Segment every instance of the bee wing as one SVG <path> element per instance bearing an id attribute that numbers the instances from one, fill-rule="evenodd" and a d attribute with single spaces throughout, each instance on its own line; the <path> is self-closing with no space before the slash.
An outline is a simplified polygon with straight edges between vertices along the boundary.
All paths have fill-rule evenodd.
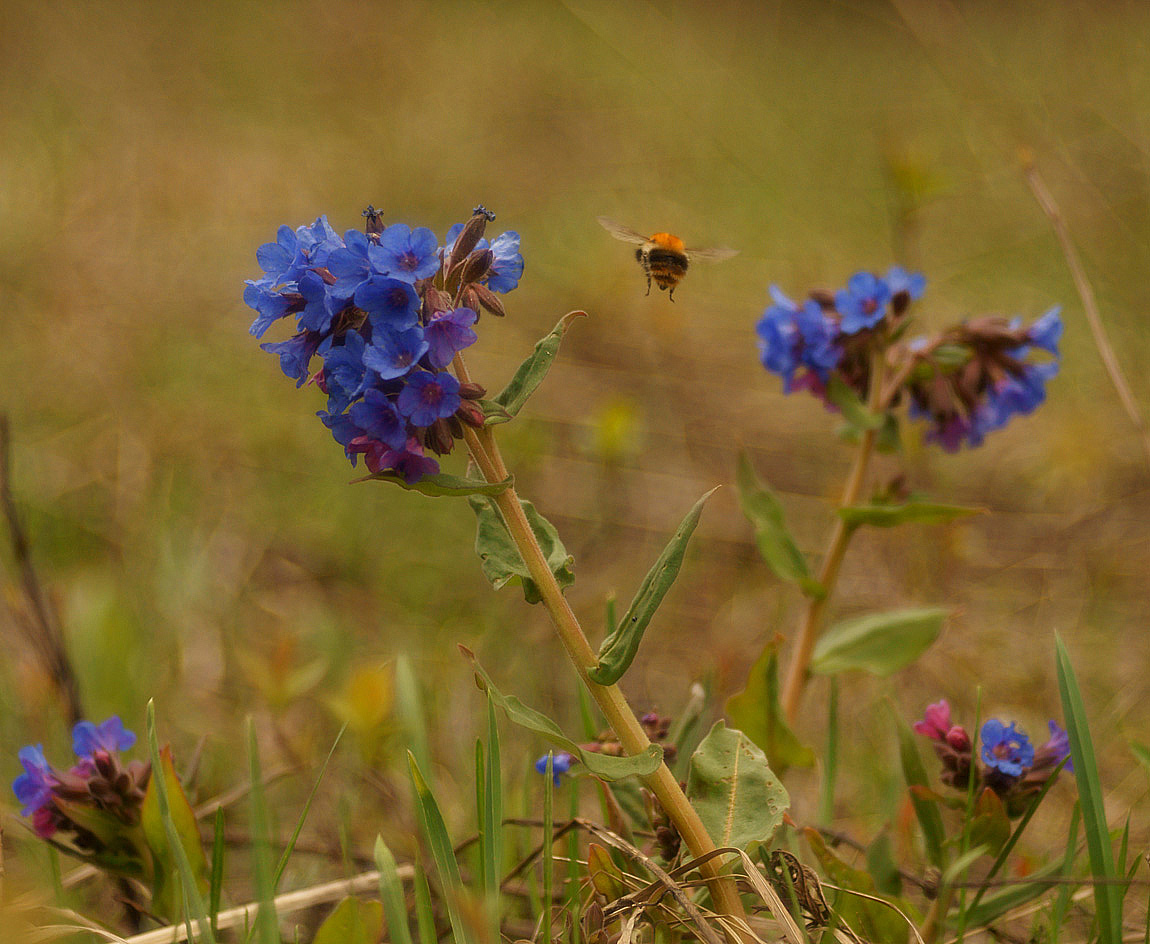
<path id="1" fill-rule="evenodd" d="M 601 216 L 597 218 L 597 222 L 615 238 L 628 243 L 641 244 L 648 242 L 649 237 L 617 222 L 607 217 Z"/>
<path id="2" fill-rule="evenodd" d="M 729 258 L 738 254 L 738 250 L 733 249 L 726 247 L 710 248 L 700 249 L 688 248 L 686 251 L 691 261 L 699 261 L 718 262 Z"/>

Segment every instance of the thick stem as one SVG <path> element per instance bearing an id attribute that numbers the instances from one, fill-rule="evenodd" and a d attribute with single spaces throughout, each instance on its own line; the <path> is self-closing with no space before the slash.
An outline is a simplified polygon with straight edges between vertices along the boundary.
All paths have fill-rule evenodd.
<path id="1" fill-rule="evenodd" d="M 628 755 L 640 754 L 650 746 L 650 741 L 618 685 L 603 686 L 591 681 L 587 670 L 597 664 L 597 658 L 547 562 L 527 519 L 514 488 L 509 488 L 493 498 L 539 591 L 572 664 L 597 704 Z M 664 762 L 655 772 L 643 778 L 645 784 L 656 796 L 694 856 L 699 857 L 713 851 L 715 847 L 701 820 Z M 472 457 L 488 482 L 504 481 L 508 474 L 490 430 L 465 427 L 465 437 Z M 699 867 L 708 882 L 717 911 L 742 920 L 745 915 L 733 877 L 722 875 L 718 859 L 712 859 Z"/>
<path id="2" fill-rule="evenodd" d="M 788 723 L 793 724 L 797 717 L 824 611 L 833 591 L 853 530 L 837 515 L 818 578 L 823 591 L 821 596 L 811 600 L 804 617 L 783 685 L 780 703 Z M 839 509 L 855 504 L 861 492 L 877 434 L 876 429 L 866 429 L 862 433 L 853 464 L 839 504 Z M 872 357 L 868 409 L 878 415 L 886 405 L 884 386 L 885 370 L 885 351 L 881 349 Z"/>

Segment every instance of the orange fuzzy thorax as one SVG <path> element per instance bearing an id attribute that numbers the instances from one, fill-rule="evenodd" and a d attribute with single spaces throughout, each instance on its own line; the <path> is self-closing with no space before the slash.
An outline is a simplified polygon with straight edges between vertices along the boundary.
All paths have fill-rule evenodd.
<path id="1" fill-rule="evenodd" d="M 672 234 L 660 232 L 650 236 L 650 241 L 661 248 L 672 251 L 681 253 L 685 251 L 685 246 L 682 240 Z"/>

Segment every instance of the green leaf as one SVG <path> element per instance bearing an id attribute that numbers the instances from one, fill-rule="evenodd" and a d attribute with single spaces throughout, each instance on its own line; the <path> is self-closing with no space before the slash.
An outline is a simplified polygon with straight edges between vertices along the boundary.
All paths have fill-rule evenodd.
<path id="1" fill-rule="evenodd" d="M 462 907 L 466 893 L 455 856 L 453 845 L 437 801 L 421 772 L 413 754 L 408 750 L 409 769 L 415 793 L 421 827 L 433 857 L 443 890 L 443 896 L 457 944 L 471 944 L 473 938 L 470 925 L 465 921 Z"/>
<path id="2" fill-rule="evenodd" d="M 199 922 L 199 933 L 204 944 L 216 944 L 203 897 L 208 888 L 207 866 L 193 812 L 175 772 L 170 748 L 159 749 L 156 729 L 154 703 L 149 699 L 146 712 L 146 729 L 152 769 L 141 810 L 141 825 L 155 861 L 152 908 L 158 914 L 178 920 L 182 909 L 187 919 L 194 918 Z"/>
<path id="3" fill-rule="evenodd" d="M 899 504 L 886 504 L 878 503 L 841 507 L 837 513 L 849 527 L 855 528 L 865 525 L 888 528 L 906 523 L 939 524 L 965 517 L 987 513 L 985 509 L 914 500 Z"/>
<path id="4" fill-rule="evenodd" d="M 376 944 L 380 939 L 383 927 L 382 903 L 375 901 L 365 901 L 352 897 L 347 897 L 339 904 L 318 929 L 312 944 Z"/>
<path id="5" fill-rule="evenodd" d="M 906 921 L 892 908 L 882 902 L 890 901 L 906 912 L 906 903 L 879 892 L 871 875 L 846 864 L 828 847 L 820 834 L 815 829 L 805 828 L 803 833 L 830 882 L 843 889 L 877 897 L 880 901 L 840 892 L 834 902 L 833 912 L 865 941 L 899 943 L 906 942 L 910 929 Z"/>
<path id="6" fill-rule="evenodd" d="M 786 526 L 782 505 L 776 494 L 757 476 L 748 457 L 744 451 L 739 457 L 736 473 L 736 485 L 742 511 L 754 527 L 756 544 L 765 561 L 774 573 L 782 579 L 798 582 L 807 595 L 818 599 L 825 593 L 811 575 L 806 561 Z"/>
<path id="7" fill-rule="evenodd" d="M 976 801 L 973 817 L 970 824 L 970 835 L 969 840 L 972 845 L 985 845 L 990 853 L 997 855 L 1005 845 L 1011 835 L 1011 824 L 1001 799 L 991 788 L 985 788 Z"/>
<path id="8" fill-rule="evenodd" d="M 830 374 L 827 385 L 827 400 L 838 408 L 847 424 L 859 430 L 878 430 L 884 423 L 884 415 L 871 412 L 866 406 L 855 391 L 836 374 Z"/>
<path id="9" fill-rule="evenodd" d="M 414 491 L 430 497 L 456 497 L 478 495 L 492 496 L 507 490 L 515 483 L 513 475 L 498 483 L 487 483 L 474 479 L 442 473 L 424 476 L 413 484 L 408 484 L 403 476 L 390 472 L 381 472 L 354 480 L 353 484 L 368 481 L 377 481 L 395 484 L 406 490 Z"/>
<path id="10" fill-rule="evenodd" d="M 915 739 L 915 734 L 896 709 L 892 711 L 899 740 L 900 759 L 902 770 L 923 836 L 927 859 L 935 868 L 942 869 L 945 864 L 943 849 L 945 833 L 941 812 L 936 803 L 920 795 L 915 789 L 928 790 L 928 779 Z"/>
<path id="11" fill-rule="evenodd" d="M 915 661 L 937 638 L 950 611 L 939 608 L 917 608 L 868 615 L 838 624 L 819 637 L 814 650 L 810 668 L 814 674 L 832 675 L 858 668 L 880 676 L 887 676 Z"/>
<path id="12" fill-rule="evenodd" d="M 385 914 L 389 941 L 393 944 L 411 944 L 411 937 L 407 919 L 407 913 L 403 887 L 399 877 L 394 856 L 378 835 L 374 847 L 374 857 L 377 869 L 380 874 L 380 897 Z"/>
<path id="13" fill-rule="evenodd" d="M 273 876 L 272 883 L 273 894 L 278 887 L 306 820 L 320 785 L 334 753 L 347 729 L 346 722 L 338 733 L 318 773 L 290 838 L 281 856 Z"/>
<path id="14" fill-rule="evenodd" d="M 866 849 L 867 870 L 873 879 L 876 887 L 880 892 L 891 895 L 900 895 L 902 888 L 902 881 L 893 852 L 893 846 L 889 833 L 884 831 L 877 836 Z"/>
<path id="15" fill-rule="evenodd" d="M 467 499 L 477 517 L 476 552 L 481 561 L 484 574 L 496 591 L 515 579 L 521 581 L 525 598 L 528 603 L 539 603 L 542 597 L 496 505 L 488 497 L 472 496 Z M 551 570 L 563 590 L 574 583 L 573 559 L 567 552 L 554 527 L 538 513 L 531 502 L 520 499 L 521 506 Z"/>
<path id="16" fill-rule="evenodd" d="M 653 773 L 662 762 L 662 749 L 653 744 L 641 754 L 627 757 L 617 757 L 584 750 L 579 744 L 564 735 L 558 725 L 541 713 L 524 705 L 518 698 L 502 694 L 479 663 L 472 651 L 461 645 L 459 650 L 472 662 L 478 688 L 487 694 L 498 707 L 502 708 L 512 722 L 538 734 L 554 745 L 576 757 L 589 772 L 603 780 L 616 780 L 631 776 L 643 776 Z"/>
<path id="17" fill-rule="evenodd" d="M 812 750 L 800 742 L 787 723 L 779 701 L 778 662 L 778 650 L 783 640 L 781 636 L 777 637 L 767 644 L 750 670 L 746 688 L 728 699 L 724 709 L 728 719 L 765 753 L 773 769 L 782 772 L 791 767 L 809 767 L 814 765 L 815 756 Z"/>
<path id="18" fill-rule="evenodd" d="M 687 793 L 714 842 L 719 846 L 734 846 L 743 850 L 753 842 L 768 842 L 779 825 L 790 802 L 788 793 L 769 766 L 766 755 L 743 733 L 718 720 L 691 757 Z"/>
<path id="19" fill-rule="evenodd" d="M 254 720 L 249 716 L 247 720 L 247 735 L 250 785 L 249 804 L 249 818 L 251 837 L 251 870 L 258 907 L 253 926 L 256 938 L 262 944 L 280 944 L 277 913 L 274 899 L 275 895 L 271 846 L 271 828 Z"/>
<path id="20" fill-rule="evenodd" d="M 536 344 L 531 355 L 521 364 L 506 387 L 490 401 L 485 401 L 483 405 L 487 416 L 487 426 L 505 422 L 516 416 L 526 402 L 545 377 L 553 362 L 566 332 L 575 318 L 587 316 L 584 311 L 572 311 L 561 318 L 553 330 Z"/>
<path id="21" fill-rule="evenodd" d="M 1150 747 L 1137 742 L 1131 742 L 1129 746 L 1133 755 L 1138 762 L 1150 772 Z"/>
<path id="22" fill-rule="evenodd" d="M 979 901 L 968 907 L 964 915 L 966 927 L 977 928 L 985 927 L 998 919 L 1008 912 L 1050 891 L 1050 884 L 1040 880 L 1061 877 L 1063 870 L 1063 861 L 1055 861 L 1035 870 L 1017 884 L 1012 884 L 988 893 Z"/>
<path id="23" fill-rule="evenodd" d="M 681 522 L 677 530 L 643 581 L 623 617 L 603 641 L 598 654 L 598 664 L 588 670 L 589 677 L 600 685 L 612 685 L 619 681 L 634 660 L 643 636 L 655 612 L 678 576 L 689 540 L 699 521 L 705 501 L 718 489 L 714 488 L 699 499 Z M 613 623 L 613 606 L 609 611 L 608 621 Z"/>
<path id="24" fill-rule="evenodd" d="M 1094 892 L 1100 944 L 1120 944 L 1122 937 L 1122 887 L 1114 881 L 1120 877 L 1115 869 L 1103 799 L 1103 793 L 1083 702 L 1069 655 L 1060 636 L 1055 634 L 1058 683 L 1081 805 L 1091 871 L 1095 879 Z"/>

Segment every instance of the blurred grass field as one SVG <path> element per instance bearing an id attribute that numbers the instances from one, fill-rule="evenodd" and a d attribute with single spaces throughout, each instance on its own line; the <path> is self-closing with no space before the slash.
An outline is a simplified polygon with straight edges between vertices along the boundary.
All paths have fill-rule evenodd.
<path id="1" fill-rule="evenodd" d="M 503 321 L 484 317 L 472 372 L 494 389 L 565 311 L 584 308 L 547 383 L 501 439 L 522 491 L 558 526 L 577 562 L 572 606 L 595 629 L 611 590 L 626 601 L 684 512 L 703 491 L 731 480 L 739 447 L 782 494 L 802 547 L 818 553 L 850 458 L 830 415 L 810 398 L 788 397 L 758 363 L 753 328 L 774 282 L 792 295 L 898 262 L 925 272 L 924 328 L 989 311 L 1031 319 L 1061 303 L 1067 325 L 1062 369 L 1043 408 L 958 457 L 922 445 L 913 427 L 903 456 L 881 460 L 878 479 L 905 471 L 910 488 L 991 511 L 947 527 L 861 535 L 848 558 L 834 616 L 922 602 L 955 608 L 945 636 L 916 667 L 889 681 L 846 680 L 840 817 L 863 836 L 896 808 L 900 789 L 884 698 L 910 718 L 942 696 L 971 720 L 979 685 L 984 714 L 1016 719 L 1035 736 L 1058 711 L 1052 633 L 1061 631 L 1078 663 L 1115 821 L 1135 810 L 1132 840 L 1147 844 L 1146 778 L 1126 743 L 1150 740 L 1150 659 L 1145 641 L 1150 472 L 1096 354 L 1060 249 L 1020 170 L 1028 150 L 1064 210 L 1135 392 L 1150 407 L 1147 259 L 1150 227 L 1150 6 L 1138 3 L 722 2 L 271 3 L 5 2 L 0 47 L 0 296 L 4 303 L 3 398 L 14 436 L 13 481 L 39 570 L 62 614 L 89 718 L 117 712 L 139 731 L 147 698 L 155 696 L 162 730 L 186 759 L 205 735 L 196 789 L 202 799 L 242 782 L 243 715 L 255 715 L 270 763 L 315 765 L 344 721 L 353 729 L 311 828 L 338 846 L 341 827 L 357 849 L 380 829 L 403 832 L 402 750 L 389 704 L 392 660 L 406 652 L 424 681 L 439 778 L 466 798 L 481 703 L 454 643 L 469 644 L 507 689 L 575 724 L 574 691 L 544 613 L 487 586 L 472 552 L 473 517 L 465 505 L 360 483 L 313 413 L 324 405 L 315 389 L 295 390 L 246 332 L 252 316 L 240 298 L 260 244 L 325 212 L 339 231 L 359 226 L 364 205 L 441 233 L 482 201 L 522 237 L 527 271 Z M 699 680 L 721 701 L 739 688 L 763 643 L 797 623 L 801 597 L 767 573 L 729 487 L 709 503 L 687 564 L 625 686 L 637 706 L 675 714 Z M 18 746 L 35 741 L 65 753 L 68 731 L 44 674 L 6 611 L 0 681 L 0 770 L 10 782 Z M 742 252 L 721 266 L 693 269 L 671 304 L 661 292 L 648 297 L 631 253 L 595 225 L 597 214 Z M 8 881 L 43 883 L 42 851 L 9 827 Z M 825 691 L 813 685 L 799 733 L 819 743 Z M 308 779 L 280 787 L 287 829 Z M 793 780 L 797 816 L 811 813 L 814 780 Z M 10 548 L 3 547 L 6 598 L 20 606 Z M 525 768 L 542 746 L 510 733 Z"/>

